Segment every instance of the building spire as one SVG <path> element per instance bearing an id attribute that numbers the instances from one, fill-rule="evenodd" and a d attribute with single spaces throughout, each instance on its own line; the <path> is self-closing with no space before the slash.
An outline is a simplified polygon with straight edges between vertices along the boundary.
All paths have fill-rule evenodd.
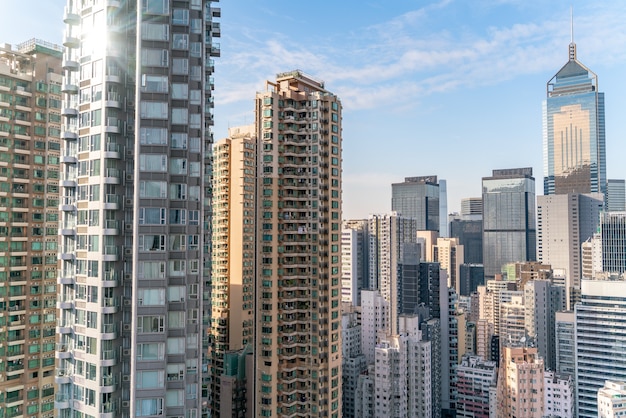
<path id="1" fill-rule="evenodd" d="M 574 34 L 573 13 L 573 6 L 571 6 L 570 11 L 570 36 L 571 38 L 569 46 L 569 60 L 576 60 L 576 46 L 574 42 Z"/>

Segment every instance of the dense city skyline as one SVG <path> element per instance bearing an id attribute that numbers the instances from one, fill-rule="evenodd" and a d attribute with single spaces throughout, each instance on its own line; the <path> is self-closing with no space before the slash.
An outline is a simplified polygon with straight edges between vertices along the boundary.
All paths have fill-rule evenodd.
<path id="1" fill-rule="evenodd" d="M 470 7 L 452 1 L 434 2 L 420 8 L 406 3 L 386 5 L 372 1 L 355 9 L 351 2 L 331 6 L 338 12 L 331 16 L 323 13 L 331 4 L 307 11 L 304 5 L 281 2 L 220 2 L 223 13 L 222 57 L 216 64 L 216 113 L 215 138 L 227 137 L 227 127 L 253 122 L 253 103 L 249 93 L 263 89 L 263 81 L 286 69 L 297 68 L 325 81 L 342 98 L 344 107 L 344 220 L 390 210 L 391 183 L 400 182 L 405 177 L 435 174 L 448 181 L 449 210 L 458 211 L 462 197 L 480 196 L 480 178 L 497 168 L 532 166 L 537 178 L 543 177 L 541 118 L 541 102 L 545 97 L 545 85 L 567 58 L 570 35 L 570 5 L 574 11 L 574 34 L 579 59 L 600 76 L 600 90 L 606 92 L 607 178 L 626 178 L 626 168 L 619 164 L 626 128 L 621 122 L 626 88 L 621 82 L 621 70 L 626 60 L 626 29 L 621 23 L 626 15 L 626 5 L 611 1 L 590 5 L 579 2 L 481 2 Z M 65 1 L 8 1 L 4 6 L 5 15 L 15 17 L 0 29 L 1 40 L 15 44 L 34 37 L 61 44 L 63 26 L 61 18 Z M 20 25 L 20 16 L 28 17 L 38 25 Z"/>

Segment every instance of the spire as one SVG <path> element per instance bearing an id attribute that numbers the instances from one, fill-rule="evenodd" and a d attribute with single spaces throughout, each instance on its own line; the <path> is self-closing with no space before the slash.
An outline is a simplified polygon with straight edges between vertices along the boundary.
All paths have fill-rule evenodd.
<path id="1" fill-rule="evenodd" d="M 573 6 L 571 6 L 570 13 L 570 26 L 571 38 L 569 46 L 569 61 L 576 60 L 576 45 L 574 42 L 574 35 L 573 14 Z"/>

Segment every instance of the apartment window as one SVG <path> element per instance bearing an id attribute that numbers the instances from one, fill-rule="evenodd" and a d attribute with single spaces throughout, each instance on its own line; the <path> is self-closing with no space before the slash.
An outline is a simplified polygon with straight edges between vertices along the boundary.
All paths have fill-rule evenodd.
<path id="1" fill-rule="evenodd" d="M 199 225 L 199 211 L 197 210 L 190 210 L 189 213 L 189 224 L 192 225 Z"/>
<path id="2" fill-rule="evenodd" d="M 165 288 L 151 288 L 145 289 L 140 287 L 137 291 L 137 299 L 139 306 L 161 306 L 165 305 Z"/>
<path id="3" fill-rule="evenodd" d="M 151 279 L 165 279 L 165 261 L 140 261 L 138 267 L 138 278 L 150 280 Z"/>
<path id="4" fill-rule="evenodd" d="M 171 140 L 171 148 L 174 149 L 187 149 L 187 141 L 188 137 L 186 133 L 172 133 Z"/>
<path id="5" fill-rule="evenodd" d="M 142 39 L 145 40 L 165 41 L 169 40 L 169 27 L 167 24 L 147 23 L 142 23 Z"/>
<path id="6" fill-rule="evenodd" d="M 171 95 L 172 99 L 183 100 L 187 100 L 189 96 L 188 84 L 177 83 L 173 83 L 175 84 L 172 84 L 172 90 Z"/>
<path id="7" fill-rule="evenodd" d="M 188 49 L 189 41 L 189 34 L 175 33 L 172 38 L 173 42 L 172 49 L 184 50 Z"/>
<path id="8" fill-rule="evenodd" d="M 137 333 L 159 333 L 164 332 L 164 325 L 165 321 L 164 316 L 152 315 L 146 316 L 139 316 L 137 322 Z"/>
<path id="9" fill-rule="evenodd" d="M 151 389 L 160 388 L 164 387 L 164 370 L 145 370 L 143 371 L 138 371 L 137 374 L 136 384 L 138 389 Z"/>
<path id="10" fill-rule="evenodd" d="M 166 251 L 166 239 L 165 235 L 140 235 L 138 241 L 138 247 L 139 251 Z"/>
<path id="11" fill-rule="evenodd" d="M 183 226 L 186 222 L 186 210 L 184 209 L 171 209 L 170 212 L 170 224 L 183 224 Z"/>
<path id="12" fill-rule="evenodd" d="M 169 84 L 167 76 L 142 74 L 142 91 L 146 92 L 157 93 L 167 93 Z"/>
<path id="13" fill-rule="evenodd" d="M 137 360 L 143 361 L 147 361 L 162 360 L 164 357 L 165 348 L 163 343 L 143 343 L 137 345 Z"/>
<path id="14" fill-rule="evenodd" d="M 172 108 L 172 124 L 180 124 L 184 125 L 188 124 L 189 117 L 188 114 L 188 109 L 186 108 Z"/>
<path id="15" fill-rule="evenodd" d="M 140 197 L 145 198 L 167 198 L 167 183 L 160 181 L 140 181 Z"/>
<path id="16" fill-rule="evenodd" d="M 176 328 L 183 328 L 185 325 L 185 319 L 184 312 L 182 311 L 169 311 L 168 314 L 168 327 L 169 329 Z"/>
<path id="17" fill-rule="evenodd" d="M 167 339 L 167 355 L 185 354 L 185 337 L 171 337 Z"/>
<path id="18" fill-rule="evenodd" d="M 185 301 L 186 291 L 186 287 L 184 286 L 170 286 L 168 287 L 167 296 L 167 301 L 170 302 L 183 302 Z"/>
<path id="19" fill-rule="evenodd" d="M 172 12 L 172 24 L 177 25 L 188 25 L 189 23 L 189 10 L 185 9 L 174 9 Z"/>
<path id="20" fill-rule="evenodd" d="M 152 172 L 167 172 L 167 156 L 159 154 L 141 154 L 139 163 L 141 171 Z"/>
<path id="21" fill-rule="evenodd" d="M 201 172 L 201 163 L 199 162 L 190 162 L 189 165 L 189 176 L 194 177 L 199 177 Z"/>
<path id="22" fill-rule="evenodd" d="M 170 250 L 175 251 L 185 251 L 186 247 L 186 236 L 184 235 L 174 234 L 176 235 L 170 235 Z"/>
<path id="23" fill-rule="evenodd" d="M 169 64 L 169 51 L 164 49 L 142 49 L 142 65 L 146 67 L 167 67 Z"/>
<path id="24" fill-rule="evenodd" d="M 189 66 L 188 59 L 184 58 L 175 58 L 173 59 L 172 60 L 172 74 L 179 75 L 188 75 L 189 73 Z"/>
<path id="25" fill-rule="evenodd" d="M 199 247 L 199 235 L 189 235 L 188 241 L 190 250 L 197 250 Z"/>
<path id="26" fill-rule="evenodd" d="M 173 158 L 170 162 L 170 174 L 175 175 L 186 175 L 187 173 L 187 159 Z"/>
<path id="27" fill-rule="evenodd" d="M 186 273 L 186 260 L 170 260 L 169 263 L 169 274 L 170 276 L 181 277 L 185 275 Z"/>
<path id="28" fill-rule="evenodd" d="M 141 101 L 141 117 L 151 119 L 168 119 L 168 106 L 167 102 L 159 102 Z"/>
<path id="29" fill-rule="evenodd" d="M 189 189 L 189 199 L 193 201 L 199 201 L 200 199 L 200 186 L 190 186 Z"/>
<path id="30" fill-rule="evenodd" d="M 141 128 L 140 133 L 140 143 L 146 145 L 167 145 L 167 138 L 168 130 L 165 128 Z"/>
<path id="31" fill-rule="evenodd" d="M 136 407 L 136 416 L 144 416 L 163 415 L 163 398 L 155 398 L 153 399 L 141 399 L 137 400 Z"/>
<path id="32" fill-rule="evenodd" d="M 152 225 L 166 225 L 166 208 L 148 208 L 142 207 L 139 211 L 139 224 Z"/>
<path id="33" fill-rule="evenodd" d="M 142 11 L 148 14 L 165 15 L 169 14 L 169 0 L 142 0 Z"/>
<path id="34" fill-rule="evenodd" d="M 170 199 L 175 200 L 186 200 L 187 198 L 187 184 L 171 184 L 170 187 Z"/>
<path id="35" fill-rule="evenodd" d="M 197 113 L 192 113 L 189 117 L 189 124 L 190 128 L 200 129 L 202 120 L 201 114 Z"/>

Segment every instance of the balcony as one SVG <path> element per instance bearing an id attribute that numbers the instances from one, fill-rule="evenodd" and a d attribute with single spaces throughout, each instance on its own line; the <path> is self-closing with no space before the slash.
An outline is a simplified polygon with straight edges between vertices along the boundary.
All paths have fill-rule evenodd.
<path id="1" fill-rule="evenodd" d="M 103 209 L 108 210 L 116 210 L 120 208 L 120 203 L 122 199 L 122 196 L 113 194 L 106 194 L 105 196 L 104 205 Z"/>
<path id="2" fill-rule="evenodd" d="M 117 312 L 119 307 L 118 301 L 116 298 L 110 297 L 108 298 L 103 298 L 102 301 L 102 313 L 105 314 L 112 314 Z"/>
<path id="3" fill-rule="evenodd" d="M 108 133 L 120 133 L 122 129 L 122 121 L 115 117 L 107 117 L 105 121 L 106 125 L 105 123 L 104 131 Z"/>
<path id="4" fill-rule="evenodd" d="M 115 391 L 117 384 L 117 380 L 114 376 L 110 375 L 106 376 L 102 376 L 100 386 L 99 392 L 102 393 L 111 393 Z"/>
<path id="5" fill-rule="evenodd" d="M 105 271 L 103 276 L 102 277 L 102 287 L 108 288 L 113 287 L 117 287 L 119 282 L 119 278 L 120 274 L 117 271 L 111 270 L 107 271 Z"/>
<path id="6" fill-rule="evenodd" d="M 121 109 L 122 107 L 122 99 L 120 94 L 116 92 L 107 92 L 106 94 L 105 103 L 105 107 L 111 107 Z"/>
<path id="7" fill-rule="evenodd" d="M 67 24 L 76 25 L 80 24 L 80 15 L 74 10 L 73 9 L 66 6 L 64 9 L 63 22 Z"/>
<path id="8" fill-rule="evenodd" d="M 71 358 L 72 354 L 67 343 L 58 343 L 56 344 L 55 357 L 58 359 L 67 359 Z"/>
<path id="9" fill-rule="evenodd" d="M 70 402 L 71 398 L 69 394 L 65 393 L 57 393 L 55 396 L 55 409 L 66 409 L 70 407 Z"/>
<path id="10" fill-rule="evenodd" d="M 74 128 L 72 128 L 64 127 L 64 128 L 61 133 L 61 139 L 68 140 L 76 140 L 78 137 L 78 135 Z"/>
<path id="11" fill-rule="evenodd" d="M 76 164 L 78 161 L 77 157 L 68 153 L 67 154 L 61 155 L 60 158 L 60 163 L 67 164 Z"/>
<path id="12" fill-rule="evenodd" d="M 59 273 L 59 277 L 57 278 L 57 282 L 58 284 L 67 285 L 74 285 L 76 282 L 75 275 L 73 271 L 60 271 Z"/>
<path id="13" fill-rule="evenodd" d="M 70 369 L 61 368 L 57 368 L 56 370 L 55 377 L 55 383 L 58 384 L 65 384 L 70 383 L 71 379 L 71 375 L 72 373 Z"/>
<path id="14" fill-rule="evenodd" d="M 72 212 L 76 210 L 75 199 L 73 196 L 66 196 L 62 197 L 61 202 L 59 209 L 62 211 L 68 212 Z"/>
<path id="15" fill-rule="evenodd" d="M 70 48 L 75 48 L 79 47 L 80 43 L 80 39 L 69 30 L 64 31 L 63 46 Z"/>
<path id="16" fill-rule="evenodd" d="M 66 321 L 59 318 L 58 320 L 57 318 L 57 323 L 56 332 L 59 334 L 71 334 L 72 332 L 72 328 L 69 322 Z"/>
<path id="17" fill-rule="evenodd" d="M 62 85 L 61 91 L 64 93 L 73 94 L 77 94 L 78 92 L 78 86 L 71 81 L 67 81 L 69 82 L 64 82 Z"/>
<path id="18" fill-rule="evenodd" d="M 64 59 L 62 62 L 62 66 L 64 70 L 73 71 L 78 71 L 79 69 L 79 62 L 70 58 L 68 59 Z"/>
<path id="19" fill-rule="evenodd" d="M 123 222 L 116 220 L 105 220 L 104 222 L 104 226 L 102 232 L 103 235 L 119 235 L 121 232 L 121 223 Z"/>
<path id="20" fill-rule="evenodd" d="M 117 338 L 118 337 L 117 328 L 116 324 L 104 324 L 103 323 L 101 332 L 100 337 L 103 340 L 113 340 Z M 105 363 L 100 365 L 105 366 Z"/>
<path id="21" fill-rule="evenodd" d="M 113 245 L 107 245 L 103 247 L 103 261 L 118 261 L 119 259 L 120 247 Z"/>
<path id="22" fill-rule="evenodd" d="M 105 158 L 116 159 L 120 159 L 123 153 L 123 148 L 120 144 L 112 142 L 109 142 L 105 144 L 104 151 L 104 156 Z"/>

